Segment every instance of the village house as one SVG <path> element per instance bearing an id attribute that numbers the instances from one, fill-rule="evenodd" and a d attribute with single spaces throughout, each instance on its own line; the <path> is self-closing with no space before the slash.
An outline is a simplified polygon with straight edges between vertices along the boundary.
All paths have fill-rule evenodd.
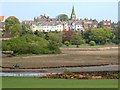
<path id="1" fill-rule="evenodd" d="M 4 16 L 0 16 L 0 31 L 4 31 L 5 29 L 5 24 L 4 19 L 5 21 Z"/>
<path id="2" fill-rule="evenodd" d="M 111 25 L 112 30 L 117 30 L 118 28 L 118 23 L 112 22 Z"/>
<path id="3" fill-rule="evenodd" d="M 34 16 L 34 21 L 23 21 L 26 23 L 31 25 L 32 29 L 32 31 L 36 31 L 36 30 L 44 32 L 55 31 L 65 31 L 72 30 L 79 31 L 83 30 L 81 31 L 87 30 L 91 30 L 92 28 L 103 27 L 109 27 L 107 28 L 115 27 L 115 26 L 114 22 L 112 25 L 111 23 L 111 19 L 110 21 L 106 20 L 104 22 L 104 20 L 98 23 L 99 22 L 95 19 L 86 19 L 88 18 L 80 19 L 76 19 L 76 13 L 75 15 L 74 5 L 72 8 L 71 16 L 69 20 L 67 21 L 61 21 L 57 18 L 51 18 L 48 16 L 42 15 L 35 17 Z"/>
<path id="4" fill-rule="evenodd" d="M 106 21 L 102 20 L 104 21 L 99 22 L 98 26 L 100 27 L 104 27 L 111 28 L 111 20 L 107 21 L 109 20 L 104 20 Z"/>

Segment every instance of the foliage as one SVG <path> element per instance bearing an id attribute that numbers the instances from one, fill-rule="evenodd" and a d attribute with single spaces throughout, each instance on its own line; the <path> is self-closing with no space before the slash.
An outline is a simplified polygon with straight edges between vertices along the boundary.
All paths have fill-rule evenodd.
<path id="1" fill-rule="evenodd" d="M 33 34 L 29 24 L 26 24 L 22 23 L 22 30 L 20 34 L 21 36 L 27 34 Z"/>
<path id="2" fill-rule="evenodd" d="M 20 24 L 20 23 L 19 19 L 14 16 L 12 16 L 8 17 L 5 21 L 5 30 L 8 31 L 10 30 L 8 29 L 16 24 Z"/>
<path id="3" fill-rule="evenodd" d="M 61 14 L 56 17 L 61 21 L 68 21 L 68 16 L 65 14 Z"/>
<path id="4" fill-rule="evenodd" d="M 74 32 L 75 31 L 71 30 L 69 31 L 64 31 L 63 34 L 63 42 L 68 41 L 70 42 L 71 39 Z"/>
<path id="5" fill-rule="evenodd" d="M 111 30 L 108 28 L 96 28 L 91 30 L 91 35 L 89 37 L 90 40 L 95 41 L 96 44 L 104 44 L 108 42 L 112 39 L 113 35 Z"/>
<path id="6" fill-rule="evenodd" d="M 86 43 L 89 43 L 90 42 L 91 30 L 86 30 L 81 32 L 82 34 L 83 39 L 84 38 Z"/>
<path id="7" fill-rule="evenodd" d="M 8 41 L 3 41 L 3 45 L 2 50 L 5 51 L 12 51 L 16 54 L 46 54 L 53 53 L 53 50 L 56 54 L 57 53 L 59 49 L 58 46 L 53 46 L 53 48 L 49 47 L 51 46 L 51 43 L 43 38 L 41 38 L 35 35 L 31 35 L 27 34 L 28 35 L 25 35 L 21 37 L 15 38 Z M 54 45 L 53 43 L 52 45 Z"/>
<path id="8" fill-rule="evenodd" d="M 10 32 L 12 37 L 19 37 L 22 32 L 22 25 L 20 24 L 16 24 L 10 27 L 9 28 L 9 32 Z"/>
<path id="9" fill-rule="evenodd" d="M 74 45 L 79 45 L 84 43 L 84 39 L 78 34 L 80 33 L 74 33 L 71 39 L 71 44 Z"/>
<path id="10" fill-rule="evenodd" d="M 49 53 L 56 54 L 60 54 L 61 52 L 59 48 L 57 43 L 51 40 L 49 41 L 50 45 L 49 43 L 49 48 L 51 52 Z"/>
<path id="11" fill-rule="evenodd" d="M 120 44 L 120 28 L 117 29 L 119 30 L 113 30 L 112 32 L 114 36 L 113 37 L 112 42 L 116 44 Z"/>
<path id="12" fill-rule="evenodd" d="M 16 64 L 12 66 L 15 68 L 20 68 L 20 64 Z"/>
<path id="13" fill-rule="evenodd" d="M 96 45 L 95 41 L 90 41 L 89 44 L 91 46 L 95 46 Z"/>
<path id="14" fill-rule="evenodd" d="M 65 41 L 64 43 L 67 47 L 68 45 L 69 47 L 70 43 L 69 41 Z"/>
<path id="15" fill-rule="evenodd" d="M 62 73 L 65 74 L 69 75 L 73 74 L 73 72 L 66 70 Z"/>
<path id="16" fill-rule="evenodd" d="M 62 37 L 63 33 L 61 32 L 49 32 L 48 35 L 48 40 L 50 40 L 56 43 L 57 44 L 59 45 L 57 46 L 62 46 Z"/>
<path id="17" fill-rule="evenodd" d="M 33 33 L 36 35 L 40 37 L 44 37 L 44 33 L 40 31 L 37 30 Z"/>

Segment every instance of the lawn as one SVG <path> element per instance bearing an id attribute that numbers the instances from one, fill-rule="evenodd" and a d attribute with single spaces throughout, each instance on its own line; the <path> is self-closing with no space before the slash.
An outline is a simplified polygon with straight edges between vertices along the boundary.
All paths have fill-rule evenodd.
<path id="1" fill-rule="evenodd" d="M 30 77 L 3 77 L 2 80 L 2 87 L 5 88 L 117 88 L 118 86 L 118 80 L 114 79 L 98 79 L 86 80 L 70 79 L 42 79 Z"/>

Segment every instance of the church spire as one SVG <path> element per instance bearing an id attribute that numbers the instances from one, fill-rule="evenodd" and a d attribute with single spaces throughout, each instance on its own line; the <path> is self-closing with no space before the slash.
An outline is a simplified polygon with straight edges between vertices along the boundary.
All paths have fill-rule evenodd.
<path id="1" fill-rule="evenodd" d="M 73 4 L 72 11 L 72 15 L 75 15 L 74 5 Z"/>
<path id="2" fill-rule="evenodd" d="M 74 8 L 74 4 L 72 8 L 71 18 L 72 20 L 76 20 L 76 16 Z"/>

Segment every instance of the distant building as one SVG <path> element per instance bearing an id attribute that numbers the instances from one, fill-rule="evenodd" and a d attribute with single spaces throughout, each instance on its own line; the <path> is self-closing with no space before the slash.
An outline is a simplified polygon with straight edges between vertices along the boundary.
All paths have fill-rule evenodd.
<path id="1" fill-rule="evenodd" d="M 111 19 L 110 21 L 106 20 L 104 22 L 104 20 L 98 23 L 100 24 L 97 26 L 102 27 L 112 28 L 111 27 Z"/>
<path id="2" fill-rule="evenodd" d="M 118 30 L 118 29 L 120 26 L 119 27 L 119 22 L 117 23 L 113 22 L 112 24 L 111 22 L 111 26 L 112 30 Z"/>
<path id="3" fill-rule="evenodd" d="M 24 20 L 26 21 L 22 21 L 22 23 L 31 25 L 35 23 L 34 22 L 33 20 Z"/>
<path id="4" fill-rule="evenodd" d="M 72 30 L 79 31 L 88 30 L 93 28 L 97 28 L 98 26 L 98 22 L 95 18 L 94 20 L 90 19 L 90 20 L 85 18 L 85 19 L 82 20 L 82 19 L 79 20 L 78 18 L 76 21 L 76 16 L 74 8 L 74 7 L 73 5 L 71 14 L 71 18 L 70 20 L 66 20 L 65 22 L 65 20 L 61 20 L 57 17 L 55 18 L 51 18 L 48 16 L 42 15 L 35 17 L 34 16 L 34 20 L 33 22 L 29 21 L 27 22 L 26 20 L 26 23 L 32 23 L 32 31 L 36 31 L 36 30 L 44 32 L 55 31 L 67 31 Z M 64 13 L 63 15 L 65 15 Z"/>
<path id="5" fill-rule="evenodd" d="M 5 27 L 4 16 L 0 16 L 0 31 L 6 30 L 5 29 Z"/>

